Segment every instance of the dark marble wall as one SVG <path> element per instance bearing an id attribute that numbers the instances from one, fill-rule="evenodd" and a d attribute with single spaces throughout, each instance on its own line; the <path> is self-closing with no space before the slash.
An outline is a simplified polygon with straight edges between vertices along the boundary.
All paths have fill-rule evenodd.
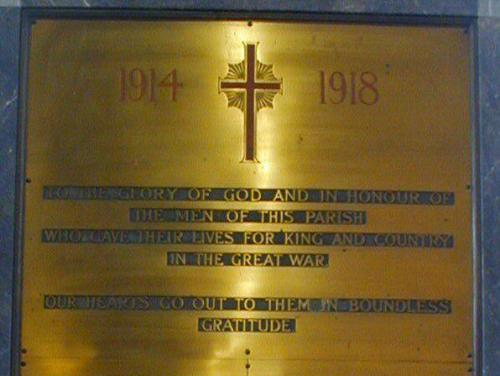
<path id="1" fill-rule="evenodd" d="M 23 6 L 64 7 L 139 8 L 193 9 L 233 10 L 262 11 L 284 11 L 317 12 L 366 13 L 393 14 L 447 15 L 474 15 L 477 11 L 477 0 L 130 0 L 126 1 L 120 0 L 22 0 Z"/>
<path id="2" fill-rule="evenodd" d="M 480 147 L 481 195 L 481 219 L 482 229 L 481 233 L 483 276 L 483 324 L 483 362 L 485 375 L 500 375 L 500 17 L 491 17 L 481 17 L 478 21 L 478 40 L 479 60 L 478 64 L 479 78 L 479 99 L 480 105 L 479 114 L 480 136 L 481 143 Z"/>
<path id="3" fill-rule="evenodd" d="M 479 16 L 490 17 L 500 17 L 500 1 L 498 0 L 479 0 L 478 5 L 478 14 Z"/>
<path id="4" fill-rule="evenodd" d="M 34 0 L 0 0 L 0 376 L 10 375 L 11 340 L 14 240 L 16 148 L 16 138 L 18 99 L 18 71 L 20 43 L 20 17 L 22 8 L 31 7 L 56 8 L 62 7 L 91 8 L 169 9 L 249 11 L 279 11 L 324 13 L 329 12 L 364 14 L 433 15 L 454 16 L 477 16 L 478 70 L 478 82 L 480 157 L 480 207 L 481 229 L 479 234 L 481 245 L 480 259 L 483 273 L 481 280 L 483 302 L 481 331 L 483 376 L 500 376 L 500 100 L 500 0 L 252 0 Z"/>
<path id="5" fill-rule="evenodd" d="M 12 292 L 14 235 L 15 199 L 16 143 L 16 137 L 18 102 L 18 62 L 20 31 L 20 9 L 16 7 L 0 7 L 0 375 L 9 375 L 10 361 Z"/>

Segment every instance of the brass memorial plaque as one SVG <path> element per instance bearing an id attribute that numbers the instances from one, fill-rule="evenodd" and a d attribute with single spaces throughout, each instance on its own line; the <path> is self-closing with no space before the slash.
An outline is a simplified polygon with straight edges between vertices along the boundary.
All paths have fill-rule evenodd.
<path id="1" fill-rule="evenodd" d="M 472 364 L 473 291 L 471 195 L 471 148 L 469 38 L 462 28 L 232 21 L 39 20 L 32 27 L 29 54 L 22 304 L 22 376 L 196 376 L 468 375 Z"/>

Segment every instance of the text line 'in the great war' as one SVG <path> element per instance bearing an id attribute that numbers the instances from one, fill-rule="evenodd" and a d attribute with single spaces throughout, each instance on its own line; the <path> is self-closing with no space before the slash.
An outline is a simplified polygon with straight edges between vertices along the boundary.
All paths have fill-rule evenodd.
<path id="1" fill-rule="evenodd" d="M 319 254 L 309 253 L 256 253 L 242 252 L 238 253 L 202 252 L 167 252 L 167 266 L 192 266 L 215 267 L 231 266 L 242 267 L 291 267 L 314 268 L 325 268 L 329 266 L 329 255 L 324 253 Z"/>

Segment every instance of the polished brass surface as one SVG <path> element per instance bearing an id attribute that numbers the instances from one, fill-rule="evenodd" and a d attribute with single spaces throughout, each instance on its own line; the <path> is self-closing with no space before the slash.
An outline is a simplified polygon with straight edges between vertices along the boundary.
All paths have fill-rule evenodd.
<path id="1" fill-rule="evenodd" d="M 469 38 L 461 28 L 298 23 L 215 21 L 136 21 L 39 20 L 33 25 L 29 55 L 27 141 L 22 296 L 22 376 L 146 375 L 260 375 L 466 375 L 472 363 L 471 133 L 469 100 Z M 178 187 L 179 196 L 157 191 L 157 196 L 113 197 L 104 194 L 75 198 L 61 194 L 66 187 Z M 64 235 L 51 238 L 45 230 L 109 230 L 103 242 L 74 241 Z M 180 231 L 168 241 L 134 242 L 118 230 L 150 230 Z M 318 190 L 361 190 L 360 200 L 322 200 Z M 315 300 L 351 299 L 343 310 L 305 308 Z M 189 299 L 206 297 L 225 302 L 220 310 L 196 310 Z M 354 307 L 372 303 L 375 298 L 392 312 L 355 312 Z M 232 309 L 232 298 L 260 299 L 256 309 Z M 309 254 L 311 262 L 294 266 L 281 264 L 286 255 Z M 412 192 L 413 201 L 390 203 L 393 191 Z M 167 296 L 181 299 L 192 308 L 166 309 Z M 206 255 L 183 266 L 172 262 L 195 252 Z M 283 310 L 265 302 L 268 298 L 283 298 Z M 289 240 L 282 232 L 294 232 L 302 241 Z M 287 188 L 301 191 L 269 191 L 269 198 L 262 190 Z M 156 297 L 164 297 L 158 309 L 152 309 Z M 280 325 L 277 332 L 261 332 L 273 325 Z M 333 243 L 334 232 L 345 241 Z M 395 313 L 394 304 L 407 307 Z M 367 234 L 358 244 L 356 234 Z M 325 233 L 311 240 L 310 233 Z"/>

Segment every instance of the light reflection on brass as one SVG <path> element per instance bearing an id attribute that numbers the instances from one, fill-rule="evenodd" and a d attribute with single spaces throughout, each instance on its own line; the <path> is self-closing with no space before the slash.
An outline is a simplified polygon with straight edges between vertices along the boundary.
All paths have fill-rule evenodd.
<path id="1" fill-rule="evenodd" d="M 245 375 L 245 349 L 251 349 L 251 375 L 463 375 L 470 366 L 472 343 L 472 297 L 471 182 L 471 152 L 469 104 L 468 37 L 460 28 L 294 23 L 211 21 L 198 22 L 176 21 L 157 22 L 60 20 L 39 20 L 34 24 L 30 50 L 28 116 L 26 210 L 24 237 L 22 316 L 22 344 L 27 350 L 22 376 L 188 375 L 225 376 Z M 451 300 L 451 314 L 375 314 L 310 312 L 61 310 L 44 308 L 44 295 L 164 295 L 179 296 L 418 299 Z M 188 244 L 151 245 L 42 243 L 42 229 L 72 229 L 157 229 L 223 231 L 289 231 L 445 234 L 453 235 L 452 248 L 411 248 Z M 278 202 L 68 200 L 43 198 L 43 186 L 199 187 L 338 189 L 453 192 L 453 205 L 429 205 Z M 244 110 L 228 107 L 227 98 L 218 92 L 218 79 L 226 76 L 228 65 L 245 60 L 243 43 L 258 45 L 257 59 L 272 66 L 274 76 L 283 80 L 282 94 L 273 97 L 272 107 L 258 110 L 256 141 L 258 162 L 241 163 L 244 134 Z M 366 210 L 367 224 L 239 223 L 134 223 L 129 220 L 129 209 L 145 207 L 248 210 Z M 329 267 L 310 268 L 218 267 L 168 267 L 167 252 L 328 253 Z M 296 319 L 295 333 L 201 333 L 196 329 L 200 317 Z"/>

